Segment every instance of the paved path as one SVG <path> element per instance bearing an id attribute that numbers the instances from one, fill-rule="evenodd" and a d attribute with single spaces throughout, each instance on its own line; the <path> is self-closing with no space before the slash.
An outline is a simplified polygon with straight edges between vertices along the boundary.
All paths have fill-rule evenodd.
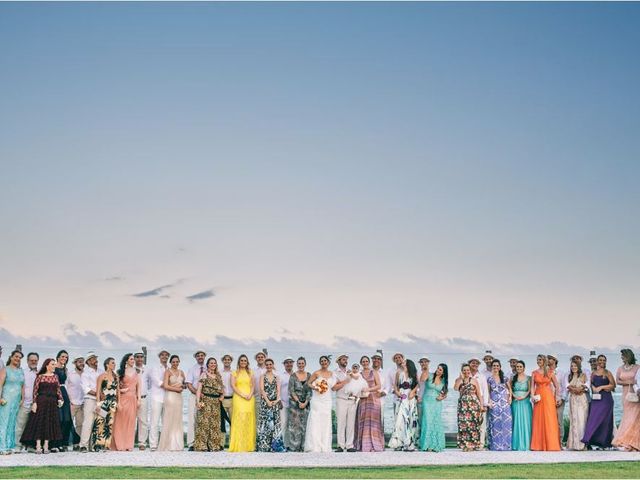
<path id="1" fill-rule="evenodd" d="M 229 467 L 329 467 L 435 465 L 517 463 L 597 462 L 622 461 L 640 461 L 640 452 L 602 451 L 578 452 L 565 451 L 561 452 L 465 452 L 455 449 L 448 449 L 442 453 L 388 451 L 377 453 L 326 453 L 322 454 L 302 453 L 234 453 L 220 452 L 216 453 L 194 452 L 143 452 L 63 453 L 43 455 L 29 454 L 15 454 L 7 456 L 0 456 L 0 467 L 13 466 L 152 466 Z"/>

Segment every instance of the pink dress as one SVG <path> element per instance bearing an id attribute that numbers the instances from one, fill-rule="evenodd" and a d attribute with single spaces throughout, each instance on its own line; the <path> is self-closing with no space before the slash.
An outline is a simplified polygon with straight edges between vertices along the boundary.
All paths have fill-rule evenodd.
<path id="1" fill-rule="evenodd" d="M 612 443 L 613 446 L 625 448 L 640 451 L 640 402 L 630 402 L 626 399 L 627 393 L 634 391 L 632 388 L 635 381 L 635 377 L 640 365 L 635 365 L 630 369 L 626 371 L 622 366 L 617 370 L 616 377 L 619 383 L 623 383 L 623 414 L 622 419 Z M 632 386 L 625 385 L 631 383 Z"/>
<path id="2" fill-rule="evenodd" d="M 138 380 L 138 375 L 135 371 L 133 375 L 125 375 L 120 384 L 120 399 L 116 412 L 110 449 L 122 451 L 126 450 L 133 451 L 135 436 L 135 432 L 137 413 L 137 396 L 136 391 Z"/>

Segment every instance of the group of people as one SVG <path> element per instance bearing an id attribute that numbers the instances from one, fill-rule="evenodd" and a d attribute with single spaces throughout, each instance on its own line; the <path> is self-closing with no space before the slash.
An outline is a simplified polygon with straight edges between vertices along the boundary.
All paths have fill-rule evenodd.
<path id="1" fill-rule="evenodd" d="M 590 367 L 583 366 L 580 354 L 572 356 L 569 371 L 564 372 L 558 368 L 558 355 L 537 355 L 537 368 L 528 376 L 525 371 L 525 362 L 515 358 L 509 360 L 511 372 L 508 376 L 503 372 L 501 362 L 489 354 L 483 358 L 486 368 L 480 371 L 480 359 L 473 358 L 463 365 L 453 387 L 460 392 L 458 403 L 458 447 L 464 450 L 481 450 L 487 445 L 490 450 L 515 450 L 558 451 L 563 449 L 565 406 L 569 406 L 569 428 L 566 444 L 568 450 L 604 449 L 640 450 L 640 370 L 633 352 L 624 348 L 621 352 L 622 365 L 614 375 L 607 368 L 607 356 L 601 355 L 590 358 Z M 618 384 L 623 386 L 623 418 L 617 429 L 614 420 L 614 403 L 612 393 Z"/>
<path id="2" fill-rule="evenodd" d="M 308 371 L 306 359 L 286 357 L 281 371 L 263 351 L 254 356 L 255 366 L 244 353 L 235 361 L 228 353 L 221 357 L 222 366 L 203 351 L 194 353 L 195 365 L 185 372 L 180 369 L 180 357 L 161 350 L 158 364 L 148 368 L 144 352 L 125 354 L 118 365 L 112 356 L 104 360 L 101 369 L 95 351 L 74 359 L 68 367 L 69 355 L 64 349 L 41 363 L 38 353 L 28 353 L 25 368 L 20 367 L 24 353 L 15 349 L 0 372 L 0 454 L 27 450 L 39 453 L 67 451 L 133 450 L 137 439 L 138 449 L 177 451 L 185 449 L 183 414 L 185 397 L 188 404 L 186 443 L 190 451 L 222 451 L 228 439 L 229 452 L 331 452 L 333 440 L 332 413 L 335 404 L 338 452 L 378 452 L 388 448 L 407 451 L 420 450 L 438 452 L 446 448 L 442 406 L 450 392 L 448 366 L 442 362 L 432 371 L 428 357 L 419 358 L 419 367 L 400 353 L 393 355 L 393 366 L 384 372 L 381 355 L 362 356 L 357 363 L 349 363 L 349 355 L 340 354 L 333 369 L 331 356 L 321 356 L 317 370 Z M 583 367 L 580 355 L 573 355 L 568 373 L 559 370 L 557 355 L 537 355 L 537 369 L 527 376 L 523 360 L 509 359 L 511 372 L 504 373 L 501 362 L 489 353 L 482 358 L 487 368 L 480 369 L 481 359 L 473 358 L 463 365 L 452 389 L 459 392 L 457 415 L 458 427 L 457 445 L 464 450 L 561 450 L 563 441 L 565 404 L 569 406 L 569 429 L 566 449 L 612 448 L 640 451 L 640 370 L 632 350 L 622 349 L 622 365 L 614 376 L 606 367 L 607 358 L 600 354 L 589 367 Z M 617 429 L 614 421 L 612 392 L 618 384 L 623 386 L 624 415 Z M 383 409 L 386 400 L 393 404 L 393 422 L 391 438 L 385 443 Z"/>

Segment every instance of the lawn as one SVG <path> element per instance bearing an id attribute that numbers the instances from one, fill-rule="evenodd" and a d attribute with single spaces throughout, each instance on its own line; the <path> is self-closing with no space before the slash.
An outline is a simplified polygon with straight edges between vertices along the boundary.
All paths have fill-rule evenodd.
<path id="1" fill-rule="evenodd" d="M 0 478 L 137 478 L 146 479 L 227 478 L 278 479 L 301 478 L 342 478 L 346 479 L 405 478 L 409 479 L 426 478 L 476 478 L 485 479 L 508 478 L 516 479 L 535 478 L 567 478 L 571 479 L 616 478 L 640 479 L 640 462 L 590 462 L 584 463 L 533 464 L 513 464 L 458 466 L 384 467 L 378 468 L 236 468 L 227 469 L 221 468 L 145 467 L 9 467 L 0 469 Z"/>

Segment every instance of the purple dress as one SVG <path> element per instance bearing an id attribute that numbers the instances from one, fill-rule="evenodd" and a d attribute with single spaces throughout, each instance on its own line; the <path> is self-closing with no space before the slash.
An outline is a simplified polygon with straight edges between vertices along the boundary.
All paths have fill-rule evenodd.
<path id="1" fill-rule="evenodd" d="M 584 435 L 582 442 L 588 445 L 604 448 L 609 448 L 612 446 L 613 432 L 613 405 L 614 407 L 612 393 L 608 391 L 601 391 L 601 400 L 592 399 L 590 403 L 590 407 Z M 591 385 L 598 387 L 609 384 L 609 379 L 607 375 L 603 376 L 592 374 Z"/>
<path id="2" fill-rule="evenodd" d="M 513 424 L 511 407 L 508 401 L 509 397 L 509 391 L 506 383 L 507 379 L 502 383 L 498 382 L 491 375 L 487 380 L 490 393 L 491 407 L 487 415 L 488 425 L 487 431 L 490 450 L 499 451 L 511 450 Z"/>

